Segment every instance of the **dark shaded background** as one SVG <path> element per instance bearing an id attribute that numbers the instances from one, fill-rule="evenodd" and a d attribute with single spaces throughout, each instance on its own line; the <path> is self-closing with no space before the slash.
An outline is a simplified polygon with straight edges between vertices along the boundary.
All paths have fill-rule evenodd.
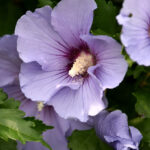
<path id="1" fill-rule="evenodd" d="M 56 5 L 59 0 L 0 0 L 0 36 L 4 35 L 5 34 L 12 34 L 14 31 L 17 20 L 28 10 L 32 10 L 32 12 L 35 8 L 40 7 L 46 4 L 49 4 Z M 111 0 L 116 4 L 120 4 L 122 0 Z"/>
<path id="2" fill-rule="evenodd" d="M 38 8 L 38 0 L 0 0 L 0 36 L 1 36 L 5 34 L 12 34 L 14 31 L 15 26 L 17 21 L 20 17 L 21 16 L 28 10 L 34 10 L 37 6 Z"/>

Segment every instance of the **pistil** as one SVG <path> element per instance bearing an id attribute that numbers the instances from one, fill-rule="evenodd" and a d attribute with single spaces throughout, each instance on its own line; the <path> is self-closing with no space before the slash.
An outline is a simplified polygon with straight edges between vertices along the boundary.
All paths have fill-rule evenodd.
<path id="1" fill-rule="evenodd" d="M 79 56 L 78 56 L 74 62 L 72 67 L 69 71 L 69 75 L 72 77 L 74 77 L 78 75 L 84 75 L 87 71 L 89 67 L 94 65 L 94 60 L 93 55 L 89 54 L 91 53 L 87 53 L 83 51 L 82 51 Z"/>

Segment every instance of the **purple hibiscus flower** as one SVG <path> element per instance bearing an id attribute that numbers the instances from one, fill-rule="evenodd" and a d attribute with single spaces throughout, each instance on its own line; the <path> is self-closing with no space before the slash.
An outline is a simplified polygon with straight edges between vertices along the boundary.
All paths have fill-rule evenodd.
<path id="1" fill-rule="evenodd" d="M 126 48 L 127 53 L 129 54 L 131 58 L 139 64 L 149 66 L 150 64 L 150 58 L 149 60 L 150 52 L 150 10 L 149 12 L 150 1 L 148 0 L 124 0 L 123 7 L 120 12 L 120 13 L 117 17 L 119 24 L 123 25 L 121 37 L 122 42 Z M 136 9 L 135 7 L 136 5 Z"/>
<path id="2" fill-rule="evenodd" d="M 94 119 L 94 122 L 97 135 L 103 140 L 109 144 L 114 148 L 117 150 L 136 150 L 140 149 L 138 147 L 142 137 L 141 133 L 135 128 L 131 126 L 128 126 L 127 115 L 118 110 L 117 110 L 112 112 L 104 111 L 100 112 Z"/>
<path id="3" fill-rule="evenodd" d="M 106 107 L 102 99 L 103 91 L 107 88 L 115 88 L 123 79 L 127 69 L 127 64 L 121 54 L 121 45 L 110 37 L 106 36 L 94 36 L 89 33 L 93 19 L 93 12 L 96 8 L 96 3 L 92 0 L 61 0 L 53 10 L 48 6 L 38 9 L 33 13 L 29 11 L 19 19 L 16 26 L 15 33 L 18 37 L 17 49 L 21 58 L 26 64 L 22 64 L 21 68 L 20 79 L 21 88 L 25 95 L 35 101 L 43 101 L 48 104 L 54 106 L 54 108 L 59 115 L 64 118 L 77 118 L 82 121 L 87 121 L 88 116 L 93 116 L 97 114 Z"/>
<path id="4" fill-rule="evenodd" d="M 32 101 L 29 99 L 27 99 L 21 91 L 19 84 L 19 74 L 20 68 L 22 61 L 20 60 L 16 49 L 17 37 L 13 35 L 11 36 L 8 35 L 3 37 L 0 40 L 0 88 L 3 88 L 4 90 L 8 95 L 8 97 L 12 97 L 16 99 L 21 101 L 20 109 L 24 111 L 26 114 L 26 116 L 33 116 L 41 120 L 47 125 L 55 126 L 53 130 L 48 130 L 42 134 L 45 140 L 51 146 L 53 150 L 68 150 L 67 145 L 67 141 L 66 136 L 69 136 L 72 132 L 73 130 L 77 129 L 81 130 L 90 128 L 90 126 L 86 124 L 80 123 L 79 121 L 71 120 L 66 120 L 58 116 L 54 110 L 52 106 L 46 106 L 41 103 L 41 102 L 37 103 Z M 28 142 L 24 145 L 18 142 L 18 150 L 48 150 L 48 149 L 44 147 L 41 143 L 35 142 Z"/>

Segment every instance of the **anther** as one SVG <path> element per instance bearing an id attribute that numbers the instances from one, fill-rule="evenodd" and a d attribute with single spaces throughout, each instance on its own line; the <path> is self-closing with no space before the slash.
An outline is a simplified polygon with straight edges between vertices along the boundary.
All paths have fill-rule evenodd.
<path id="1" fill-rule="evenodd" d="M 37 102 L 37 108 L 39 112 L 43 110 L 42 109 L 44 108 L 44 106 L 43 102 Z"/>

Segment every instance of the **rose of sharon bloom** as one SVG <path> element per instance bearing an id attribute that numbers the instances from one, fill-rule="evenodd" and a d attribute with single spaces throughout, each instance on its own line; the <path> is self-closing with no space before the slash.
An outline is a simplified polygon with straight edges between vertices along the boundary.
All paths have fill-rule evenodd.
<path id="1" fill-rule="evenodd" d="M 9 36 L 9 35 L 2 37 L 0 40 L 0 88 L 3 88 L 4 90 L 8 95 L 9 96 L 21 101 L 20 109 L 24 111 L 26 114 L 26 116 L 33 116 L 41 120 L 47 125 L 55 126 L 53 130 L 48 130 L 42 134 L 46 142 L 51 146 L 53 150 L 68 150 L 67 145 L 67 141 L 66 136 L 69 136 L 72 132 L 73 130 L 77 129 L 81 130 L 90 128 L 91 127 L 86 124 L 80 123 L 79 121 L 71 120 L 66 120 L 58 116 L 54 110 L 52 106 L 43 106 L 41 102 L 37 103 L 30 100 L 26 98 L 20 89 L 18 76 L 19 74 L 21 64 L 21 60 L 19 59 L 18 54 L 16 49 L 17 37 L 13 35 L 14 36 Z M 48 149 L 44 147 L 41 143 L 35 142 L 28 142 L 24 145 L 18 143 L 18 150 L 48 150 Z"/>
<path id="2" fill-rule="evenodd" d="M 117 150 L 136 150 L 140 149 L 138 147 L 142 137 L 141 133 L 135 128 L 131 126 L 128 126 L 127 115 L 118 110 L 117 110 L 112 112 L 104 111 L 100 112 L 95 118 L 95 127 L 97 135 L 103 140 L 109 144 L 114 148 Z"/>
<path id="3" fill-rule="evenodd" d="M 121 37 L 122 42 L 126 48 L 127 53 L 129 54 L 131 58 L 139 64 L 142 65 L 149 66 L 150 64 L 150 58 L 149 60 L 150 52 L 150 10 L 149 12 L 150 1 L 148 0 L 124 0 L 123 7 L 120 12 L 120 13 L 117 17 L 119 24 L 123 25 Z"/>
<path id="4" fill-rule="evenodd" d="M 64 118 L 76 118 L 82 121 L 87 121 L 88 116 L 94 116 L 106 107 L 102 99 L 103 91 L 107 88 L 114 88 L 122 81 L 127 69 L 127 65 L 121 53 L 121 45 L 110 37 L 106 36 L 94 36 L 89 33 L 93 19 L 93 12 L 97 7 L 94 0 L 61 0 L 53 10 L 48 6 L 38 9 L 33 13 L 29 11 L 18 20 L 15 31 L 18 36 L 18 43 L 17 48 L 20 56 L 25 63 L 21 65 L 20 82 L 22 90 L 26 96 L 34 101 L 43 101 L 48 104 L 54 106 L 54 108 L 59 115 Z"/>

